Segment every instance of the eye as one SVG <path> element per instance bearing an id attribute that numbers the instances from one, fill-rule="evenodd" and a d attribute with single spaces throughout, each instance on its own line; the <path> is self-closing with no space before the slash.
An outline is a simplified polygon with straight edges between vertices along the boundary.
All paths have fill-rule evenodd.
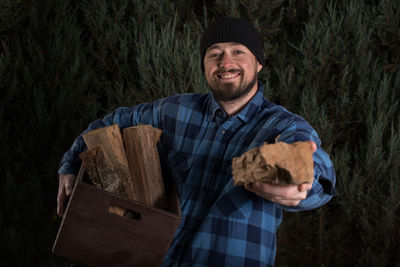
<path id="1" fill-rule="evenodd" d="M 207 56 L 210 58 L 218 58 L 220 54 L 216 52 L 212 52 L 214 53 L 211 53 Z"/>
<path id="2" fill-rule="evenodd" d="M 244 54 L 244 51 L 240 50 L 235 50 L 234 53 L 235 54 L 237 55 Z"/>

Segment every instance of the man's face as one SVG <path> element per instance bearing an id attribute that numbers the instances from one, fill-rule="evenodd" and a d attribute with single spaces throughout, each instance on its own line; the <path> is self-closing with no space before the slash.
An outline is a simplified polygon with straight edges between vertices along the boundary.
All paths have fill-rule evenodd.
<path id="1" fill-rule="evenodd" d="M 227 102 L 236 100 L 248 94 L 257 90 L 257 74 L 262 69 L 262 65 L 257 60 L 251 51 L 245 46 L 241 44 L 232 42 L 215 43 L 207 49 L 204 59 L 204 67 L 206 79 L 213 93 L 214 97 L 218 100 Z"/>

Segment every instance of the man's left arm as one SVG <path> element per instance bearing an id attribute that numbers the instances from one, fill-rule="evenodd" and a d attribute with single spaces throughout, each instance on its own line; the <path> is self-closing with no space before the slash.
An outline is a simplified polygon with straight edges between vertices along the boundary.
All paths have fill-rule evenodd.
<path id="1" fill-rule="evenodd" d="M 298 129 L 292 133 L 293 127 L 290 127 L 289 130 L 279 137 L 279 141 L 290 143 L 298 141 L 305 141 L 309 140 L 313 149 L 314 169 L 314 179 L 312 184 L 290 185 L 280 185 L 264 183 L 257 183 L 246 185 L 245 188 L 263 198 L 281 205 L 285 210 L 294 211 L 308 210 L 317 208 L 328 202 L 336 193 L 335 188 L 336 178 L 333 164 L 327 153 L 320 147 L 320 139 L 314 130 L 307 124 L 305 129 Z"/>
<path id="2" fill-rule="evenodd" d="M 309 210 L 321 206 L 327 202 L 336 194 L 334 187 L 336 179 L 332 163 L 331 162 L 325 151 L 320 148 L 314 152 L 314 179 L 313 184 L 289 185 L 283 185 L 264 183 L 258 182 L 260 183 L 249 184 L 245 186 L 246 189 L 270 201 L 274 202 L 283 206 L 285 210 L 292 211 Z M 314 142 L 312 146 L 316 146 Z M 324 157 L 325 159 L 321 161 Z"/>

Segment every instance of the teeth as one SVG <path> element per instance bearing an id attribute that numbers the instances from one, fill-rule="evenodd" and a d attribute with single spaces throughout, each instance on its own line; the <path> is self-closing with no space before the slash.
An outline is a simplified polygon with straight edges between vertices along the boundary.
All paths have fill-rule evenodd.
<path id="1" fill-rule="evenodd" d="M 226 79 L 235 77 L 236 76 L 238 75 L 236 74 L 223 74 L 225 75 L 220 75 L 222 79 L 223 78 Z"/>

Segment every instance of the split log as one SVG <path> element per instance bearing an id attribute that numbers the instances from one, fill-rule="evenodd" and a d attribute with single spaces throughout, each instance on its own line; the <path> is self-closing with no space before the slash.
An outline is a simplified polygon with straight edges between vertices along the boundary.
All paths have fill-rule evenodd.
<path id="1" fill-rule="evenodd" d="M 134 199 L 136 200 L 157 208 L 166 208 L 167 204 L 159 156 L 157 148 L 157 143 L 162 135 L 162 131 L 149 125 L 140 125 L 124 129 L 123 134 L 126 149 L 131 179 L 132 177 Z"/>
<path id="2" fill-rule="evenodd" d="M 313 149 L 309 141 L 305 142 L 297 142 L 290 144 L 280 142 L 273 144 L 264 144 L 260 147 L 255 148 L 232 160 L 233 178 L 234 185 L 240 185 L 258 182 L 265 182 L 275 184 L 300 184 L 313 182 L 313 157 L 312 159 Z"/>
<path id="3" fill-rule="evenodd" d="M 84 134 L 83 138 L 88 148 L 89 149 L 101 145 L 105 155 L 109 163 L 110 170 L 101 169 L 104 173 L 99 175 L 100 177 L 104 176 L 104 179 L 109 179 L 105 177 L 110 174 L 111 170 L 114 170 L 116 174 L 120 179 L 125 190 L 126 194 L 130 199 L 134 199 L 133 190 L 133 186 L 130 175 L 129 171 L 129 167 L 125 151 L 122 137 L 120 129 L 118 125 L 114 123 L 114 125 L 94 130 Z"/>
<path id="4" fill-rule="evenodd" d="M 124 197 L 128 197 L 123 186 L 122 180 L 111 163 L 111 161 L 105 152 L 102 145 L 98 145 L 90 148 L 79 154 L 85 167 L 85 170 L 92 181 L 94 185 L 104 190 L 118 195 Z"/>

